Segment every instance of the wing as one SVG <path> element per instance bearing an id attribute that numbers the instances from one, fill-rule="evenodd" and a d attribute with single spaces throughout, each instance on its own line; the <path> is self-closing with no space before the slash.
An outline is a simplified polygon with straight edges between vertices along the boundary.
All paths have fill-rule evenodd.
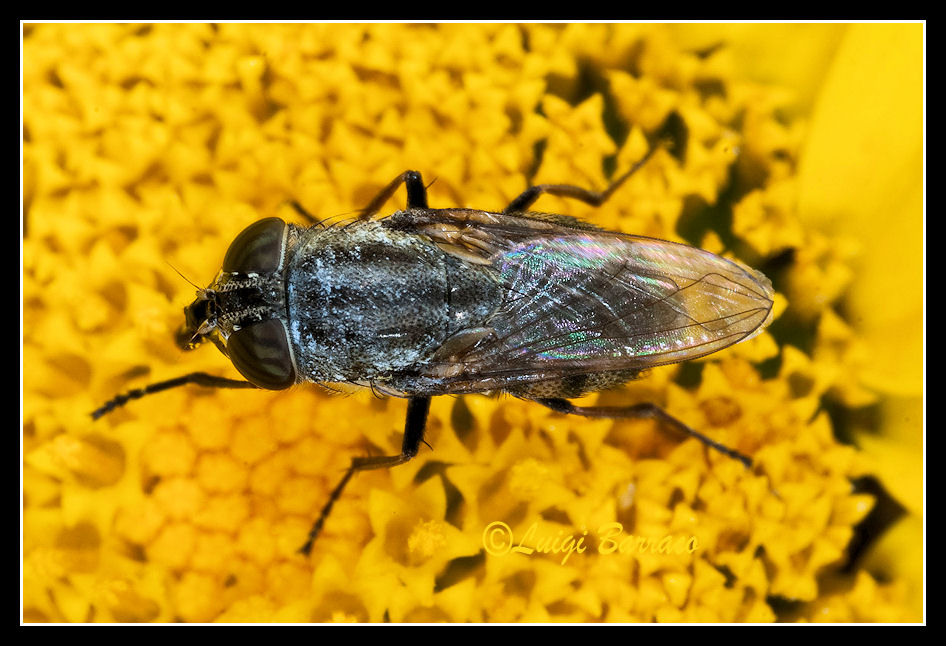
<path id="1" fill-rule="evenodd" d="M 701 357 L 760 333 L 772 316 L 773 293 L 770 281 L 759 272 L 695 247 L 661 240 L 609 232 L 558 216 L 508 215 L 458 209 L 424 210 L 395 213 L 392 224 L 410 225 L 448 251 L 473 262 L 490 266 L 505 291 L 502 305 L 486 324 L 492 331 L 473 346 L 430 367 L 430 374 L 451 380 L 455 393 L 470 382 L 475 390 L 560 378 L 567 375 L 639 370 Z"/>

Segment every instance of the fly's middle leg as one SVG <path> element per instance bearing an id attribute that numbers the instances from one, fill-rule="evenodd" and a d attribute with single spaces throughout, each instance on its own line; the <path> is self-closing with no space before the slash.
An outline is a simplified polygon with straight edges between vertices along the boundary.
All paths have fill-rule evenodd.
<path id="1" fill-rule="evenodd" d="M 534 401 L 560 413 L 571 414 L 592 418 L 621 419 L 637 419 L 644 418 L 655 419 L 663 426 L 697 439 L 705 445 L 729 457 L 737 460 L 744 464 L 746 468 L 752 468 L 752 459 L 747 456 L 724 445 L 691 428 L 653 403 L 646 402 L 624 407 L 612 407 L 608 406 L 598 407 L 577 406 L 565 399 L 547 398 Z"/>
<path id="2" fill-rule="evenodd" d="M 355 472 L 381 468 L 388 468 L 406 463 L 415 457 L 423 440 L 426 423 L 430 405 L 430 397 L 413 397 L 409 399 L 401 453 L 393 456 L 361 457 L 354 458 L 340 481 L 332 491 L 318 518 L 310 531 L 306 542 L 298 551 L 305 555 L 309 555 L 313 545 L 334 505 Z"/>

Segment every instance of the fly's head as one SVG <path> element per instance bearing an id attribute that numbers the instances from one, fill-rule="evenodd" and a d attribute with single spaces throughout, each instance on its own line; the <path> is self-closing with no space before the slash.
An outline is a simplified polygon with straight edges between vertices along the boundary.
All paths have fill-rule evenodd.
<path id="1" fill-rule="evenodd" d="M 226 354 L 226 346 L 219 333 L 217 322 L 220 307 L 215 288 L 220 278 L 207 288 L 198 290 L 197 297 L 191 304 L 184 308 L 185 322 L 179 329 L 176 336 L 176 342 L 179 348 L 186 351 L 193 350 L 205 342 L 210 341 L 219 347 L 224 354 Z"/>
<path id="2" fill-rule="evenodd" d="M 291 228 L 280 218 L 268 218 L 252 224 L 239 234 L 230 245 L 217 278 L 205 289 L 198 290 L 196 299 L 184 309 L 185 321 L 177 334 L 177 344 L 181 349 L 191 350 L 208 341 L 217 346 L 248 381 L 263 389 L 280 390 L 295 384 L 297 373 L 286 324 L 285 267 Z"/>

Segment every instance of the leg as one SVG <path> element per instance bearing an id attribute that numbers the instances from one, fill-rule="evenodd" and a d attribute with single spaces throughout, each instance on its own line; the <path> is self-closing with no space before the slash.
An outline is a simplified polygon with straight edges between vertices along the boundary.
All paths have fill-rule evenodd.
<path id="1" fill-rule="evenodd" d="M 421 174 L 417 171 L 407 170 L 390 182 L 364 209 L 358 219 L 367 219 L 377 212 L 380 208 L 393 194 L 401 183 L 405 184 L 408 193 L 407 208 L 428 208 L 426 189 L 423 183 Z"/>
<path id="2" fill-rule="evenodd" d="M 308 221 L 310 225 L 322 226 L 322 221 L 311 214 L 296 200 L 289 200 L 288 205 L 300 216 L 305 220 Z"/>
<path id="3" fill-rule="evenodd" d="M 573 414 L 593 418 L 623 419 L 644 418 L 653 419 L 684 434 L 699 440 L 707 446 L 743 463 L 748 468 L 752 468 L 752 459 L 713 440 L 693 429 L 670 415 L 657 405 L 647 402 L 624 407 L 585 407 L 577 406 L 564 399 L 538 399 L 537 402 L 560 413 Z"/>
<path id="4" fill-rule="evenodd" d="M 92 419 L 98 419 L 108 413 L 124 405 L 130 400 L 139 399 L 145 396 L 173 388 L 190 384 L 216 388 L 258 388 L 253 384 L 249 382 L 220 377 L 201 372 L 195 372 L 176 378 L 148 385 L 143 388 L 132 390 L 118 395 L 91 413 Z"/>
<path id="5" fill-rule="evenodd" d="M 393 180 L 376 195 L 372 200 L 361 212 L 358 219 L 365 220 L 374 215 L 393 194 L 402 183 L 406 185 L 408 195 L 407 208 L 428 208 L 426 189 L 423 183 L 421 173 L 409 170 L 404 172 Z M 314 225 L 321 225 L 323 221 L 316 218 L 307 211 L 296 200 L 292 200 L 288 203 L 300 216 Z"/>
<path id="6" fill-rule="evenodd" d="M 541 194 L 545 193 L 562 197 L 568 197 L 582 201 L 593 206 L 599 206 L 608 200 L 612 193 L 616 190 L 633 174 L 646 163 L 659 147 L 654 145 L 642 159 L 637 162 L 626 172 L 617 179 L 603 192 L 597 192 L 572 185 L 560 184 L 546 184 L 534 186 L 527 189 L 510 203 L 504 210 L 503 214 L 511 214 L 525 212 L 538 198 Z"/>
<path id="7" fill-rule="evenodd" d="M 351 464 L 338 484 L 331 493 L 328 500 L 310 531 L 308 538 L 299 551 L 309 556 L 313 545 L 320 532 L 334 504 L 355 472 L 380 468 L 388 468 L 406 463 L 415 457 L 422 442 L 430 403 L 430 397 L 412 397 L 408 402 L 408 406 L 401 454 L 393 456 L 363 457 L 353 458 Z"/>

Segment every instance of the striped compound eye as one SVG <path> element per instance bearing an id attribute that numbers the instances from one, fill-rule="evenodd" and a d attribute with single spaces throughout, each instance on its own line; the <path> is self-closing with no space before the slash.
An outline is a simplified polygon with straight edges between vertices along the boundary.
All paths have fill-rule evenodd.
<path id="1" fill-rule="evenodd" d="M 230 359 L 239 372 L 250 382 L 262 389 L 279 390 L 287 388 L 295 383 L 296 375 L 286 329 L 280 320 L 272 318 L 249 325 L 231 333 L 227 341 L 227 350 Z"/>
<path id="2" fill-rule="evenodd" d="M 276 318 L 270 318 L 243 326 L 231 332 L 227 339 L 227 352 L 233 364 L 248 381 L 263 389 L 278 390 L 287 388 L 295 383 L 296 377 L 292 354 L 285 325 Z M 263 275 L 277 273 L 283 266 L 288 228 L 284 220 L 273 217 L 255 222 L 242 231 L 232 242 L 223 261 L 222 272 L 241 275 Z"/>
<path id="3" fill-rule="evenodd" d="M 255 222 L 242 231 L 233 241 L 229 247 L 223 262 L 222 271 L 228 273 L 255 274 L 271 273 L 277 271 L 283 264 L 287 231 L 287 224 L 280 218 L 272 217 Z"/>

